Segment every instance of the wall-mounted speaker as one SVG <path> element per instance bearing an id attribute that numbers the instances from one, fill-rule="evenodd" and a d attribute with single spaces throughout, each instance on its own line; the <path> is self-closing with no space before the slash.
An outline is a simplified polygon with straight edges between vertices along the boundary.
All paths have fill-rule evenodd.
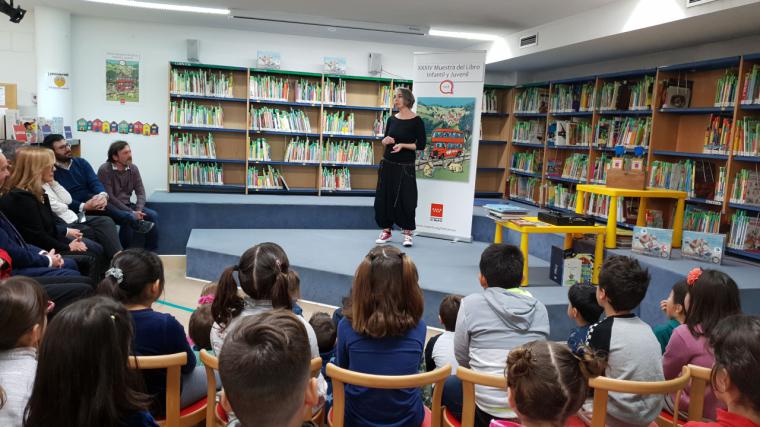
<path id="1" fill-rule="evenodd" d="M 199 40 L 195 39 L 187 39 L 187 62 L 199 62 Z"/>
<path id="2" fill-rule="evenodd" d="M 380 53 L 376 53 L 370 52 L 368 59 L 368 74 L 380 74 L 382 71 L 382 56 Z"/>

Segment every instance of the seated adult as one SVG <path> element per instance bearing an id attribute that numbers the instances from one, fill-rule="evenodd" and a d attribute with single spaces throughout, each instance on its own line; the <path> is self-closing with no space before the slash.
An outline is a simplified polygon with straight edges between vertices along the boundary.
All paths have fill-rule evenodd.
<path id="1" fill-rule="evenodd" d="M 43 148 L 25 147 L 17 150 L 13 173 L 6 186 L 7 190 L 0 200 L 0 209 L 16 227 L 25 241 L 42 248 L 51 248 L 62 254 L 75 255 L 80 268 L 95 281 L 101 279 L 107 262 L 103 255 L 103 248 L 95 242 L 83 237 L 79 230 L 68 228 L 52 213 L 49 200 L 42 188 L 43 181 L 52 179 L 54 167 L 54 158 L 51 152 Z"/>
<path id="2" fill-rule="evenodd" d="M 61 134 L 50 134 L 44 140 L 42 145 L 52 150 L 56 158 L 54 179 L 64 187 L 70 194 L 72 198 L 69 208 L 76 213 L 84 212 L 88 214 L 101 215 L 107 215 L 123 227 L 120 221 L 124 218 L 117 209 L 108 206 L 108 194 L 89 163 L 85 159 L 73 157 L 70 145 Z M 140 233 L 147 233 L 154 226 L 151 222 L 135 220 L 125 224 Z"/>
<path id="3" fill-rule="evenodd" d="M 131 149 L 126 141 L 116 141 L 110 145 L 108 152 L 108 160 L 98 168 L 97 176 L 104 186 L 108 195 L 108 202 L 107 211 L 121 227 L 119 233 L 123 247 L 129 247 L 132 242 L 133 230 L 128 225 L 135 222 L 145 224 L 152 224 L 145 237 L 145 249 L 155 251 L 158 245 L 158 234 L 157 225 L 158 215 L 156 211 L 145 207 L 146 195 L 139 170 L 133 162 Z M 136 198 L 136 203 L 131 202 L 133 193 Z"/>

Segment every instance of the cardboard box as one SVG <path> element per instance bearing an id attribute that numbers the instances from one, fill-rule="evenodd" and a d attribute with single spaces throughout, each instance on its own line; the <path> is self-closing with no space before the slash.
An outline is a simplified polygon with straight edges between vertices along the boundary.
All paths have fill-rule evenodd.
<path id="1" fill-rule="evenodd" d="M 646 186 L 646 176 L 645 171 L 629 170 L 610 168 L 607 171 L 606 187 L 638 190 L 644 190 Z"/>

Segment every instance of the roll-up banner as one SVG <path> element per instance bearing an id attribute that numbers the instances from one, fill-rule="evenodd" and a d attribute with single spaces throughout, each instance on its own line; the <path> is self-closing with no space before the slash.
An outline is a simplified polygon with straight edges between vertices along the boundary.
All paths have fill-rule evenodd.
<path id="1" fill-rule="evenodd" d="M 413 90 L 416 100 L 416 113 L 425 123 L 427 142 L 425 150 L 417 153 L 416 172 L 418 190 L 418 206 L 416 212 L 417 233 L 421 235 L 469 242 L 473 239 L 471 232 L 482 101 L 486 52 L 482 51 L 463 51 L 455 52 L 415 53 Z"/>

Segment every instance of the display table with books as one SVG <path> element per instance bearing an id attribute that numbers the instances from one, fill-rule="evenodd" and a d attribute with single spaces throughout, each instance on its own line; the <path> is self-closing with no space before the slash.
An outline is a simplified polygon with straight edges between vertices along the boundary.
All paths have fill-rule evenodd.
<path id="1" fill-rule="evenodd" d="M 524 217 L 517 219 L 495 220 L 496 228 L 495 232 L 494 243 L 502 243 L 503 235 L 503 227 L 516 231 L 521 233 L 520 248 L 524 258 L 523 269 L 522 286 L 527 286 L 529 282 L 528 275 L 528 243 L 530 234 L 565 234 L 564 248 L 568 249 L 572 247 L 573 234 L 596 234 L 596 239 L 592 283 L 598 284 L 598 278 L 604 254 L 604 242 L 605 226 L 601 225 L 586 225 L 582 226 L 578 225 L 560 226 L 550 224 L 539 221 L 537 217 Z"/>
<path id="2" fill-rule="evenodd" d="M 608 187 L 604 185 L 592 185 L 578 184 L 577 189 L 576 204 L 576 214 L 586 214 L 585 193 L 610 196 L 607 217 L 605 247 L 611 249 L 616 248 L 618 197 L 632 197 L 640 200 L 636 225 L 640 227 L 645 225 L 645 216 L 648 198 L 660 198 L 677 199 L 677 204 L 672 226 L 673 234 L 672 247 L 677 248 L 681 246 L 684 212 L 687 193 L 682 191 L 655 189 L 638 190 Z"/>

